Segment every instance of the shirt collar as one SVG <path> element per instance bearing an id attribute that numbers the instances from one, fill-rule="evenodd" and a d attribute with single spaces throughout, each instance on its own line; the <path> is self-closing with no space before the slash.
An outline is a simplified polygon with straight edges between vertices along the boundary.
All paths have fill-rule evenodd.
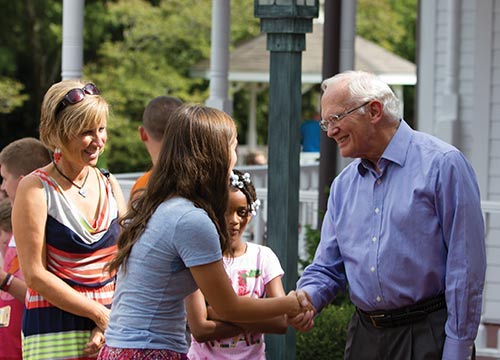
<path id="1" fill-rule="evenodd" d="M 396 132 L 390 141 L 380 159 L 385 159 L 389 161 L 397 164 L 402 167 L 404 166 L 406 159 L 408 150 L 412 135 L 412 130 L 410 126 L 401 118 L 400 124 Z M 364 176 L 368 170 L 366 167 L 366 161 L 361 160 L 358 165 L 358 171 L 361 176 Z"/>

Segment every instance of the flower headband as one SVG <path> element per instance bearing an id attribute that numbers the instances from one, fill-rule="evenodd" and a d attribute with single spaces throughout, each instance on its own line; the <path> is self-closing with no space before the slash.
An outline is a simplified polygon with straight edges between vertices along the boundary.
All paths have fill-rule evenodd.
<path id="1" fill-rule="evenodd" d="M 243 188 L 245 184 L 250 184 L 251 182 L 250 175 L 249 173 L 245 173 L 240 176 L 231 171 L 230 180 L 231 178 L 231 185 L 235 188 L 241 189 Z M 259 199 L 256 199 L 255 201 L 250 204 L 250 211 L 253 217 L 254 216 L 255 216 L 257 211 L 260 207 L 261 203 Z"/>
<path id="2" fill-rule="evenodd" d="M 250 174 L 249 173 L 245 173 L 241 176 L 241 180 L 240 181 L 240 176 L 236 175 L 235 173 L 231 171 L 231 176 L 230 174 L 231 181 L 231 185 L 236 188 L 240 188 L 240 189 L 244 187 L 244 183 L 249 184 L 251 183 L 250 176 Z"/>

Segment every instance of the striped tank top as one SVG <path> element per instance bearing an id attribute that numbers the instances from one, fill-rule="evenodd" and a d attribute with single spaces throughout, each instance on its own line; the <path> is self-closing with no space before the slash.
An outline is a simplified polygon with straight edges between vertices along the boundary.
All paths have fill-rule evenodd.
<path id="1" fill-rule="evenodd" d="M 104 271 L 104 267 L 112 258 L 116 251 L 116 242 L 119 230 L 117 205 L 113 195 L 110 182 L 102 173 L 97 171 L 100 181 L 101 193 L 98 214 L 91 224 L 68 200 L 59 186 L 45 171 L 39 169 L 32 173 L 40 179 L 47 197 L 48 213 L 45 231 L 46 239 L 46 259 L 47 269 L 83 295 L 110 307 L 115 286 L 115 276 Z M 91 331 L 96 325 L 92 320 L 69 313 L 53 306 L 34 290 L 28 289 L 22 326 L 23 336 L 22 345 L 23 359 L 33 360 L 54 359 L 90 359 L 82 353 L 85 345 L 89 340 Z"/>

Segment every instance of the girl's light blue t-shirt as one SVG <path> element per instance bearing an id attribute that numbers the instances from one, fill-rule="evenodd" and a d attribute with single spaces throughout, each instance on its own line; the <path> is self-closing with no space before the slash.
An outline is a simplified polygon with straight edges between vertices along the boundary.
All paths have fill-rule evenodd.
<path id="1" fill-rule="evenodd" d="M 197 208 L 189 200 L 182 198 L 172 198 L 160 205 L 147 223 L 146 229 L 132 249 L 128 260 L 126 272 L 119 270 L 109 323 L 105 335 L 107 345 L 120 348 L 167 349 L 187 354 L 188 348 L 185 335 L 186 325 L 184 304 L 183 299 L 189 294 L 196 290 L 197 286 L 190 272 L 189 267 L 211 263 L 222 259 L 219 237 L 214 224 L 203 209 Z"/>

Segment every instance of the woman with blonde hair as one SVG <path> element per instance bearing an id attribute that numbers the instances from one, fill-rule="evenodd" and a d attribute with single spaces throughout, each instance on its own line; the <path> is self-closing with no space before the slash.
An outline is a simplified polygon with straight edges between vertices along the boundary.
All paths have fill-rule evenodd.
<path id="1" fill-rule="evenodd" d="M 51 359 L 60 358 L 83 359 L 91 358 L 104 341 L 103 332 L 107 326 L 110 306 L 115 285 L 115 274 L 104 271 L 104 265 L 114 257 L 119 229 L 117 218 L 126 206 L 121 190 L 115 178 L 95 167 L 107 140 L 106 128 L 109 110 L 108 104 L 94 84 L 69 80 L 57 83 L 50 87 L 44 97 L 41 109 L 40 137 L 45 146 L 54 152 L 54 159 L 50 164 L 33 172 L 20 181 L 13 209 L 13 227 L 21 266 L 28 288 L 22 328 L 23 334 L 23 359 Z"/>
<path id="2" fill-rule="evenodd" d="M 132 208 L 122 221 L 123 230 L 118 241 L 119 252 L 110 266 L 111 270 L 118 270 L 117 283 L 109 324 L 105 333 L 106 343 L 99 355 L 99 359 L 186 359 L 188 348 L 185 334 L 186 317 L 183 299 L 199 287 L 209 303 L 223 319 L 237 321 L 251 321 L 287 314 L 293 316 L 301 311 L 295 293 L 280 298 L 256 299 L 236 296 L 224 269 L 222 255 L 231 247 L 224 213 L 228 204 L 229 179 L 231 171 L 236 162 L 236 127 L 231 117 L 221 111 L 200 105 L 185 105 L 176 110 L 166 128 L 158 161 L 153 170 L 147 188 L 132 204 Z"/>

